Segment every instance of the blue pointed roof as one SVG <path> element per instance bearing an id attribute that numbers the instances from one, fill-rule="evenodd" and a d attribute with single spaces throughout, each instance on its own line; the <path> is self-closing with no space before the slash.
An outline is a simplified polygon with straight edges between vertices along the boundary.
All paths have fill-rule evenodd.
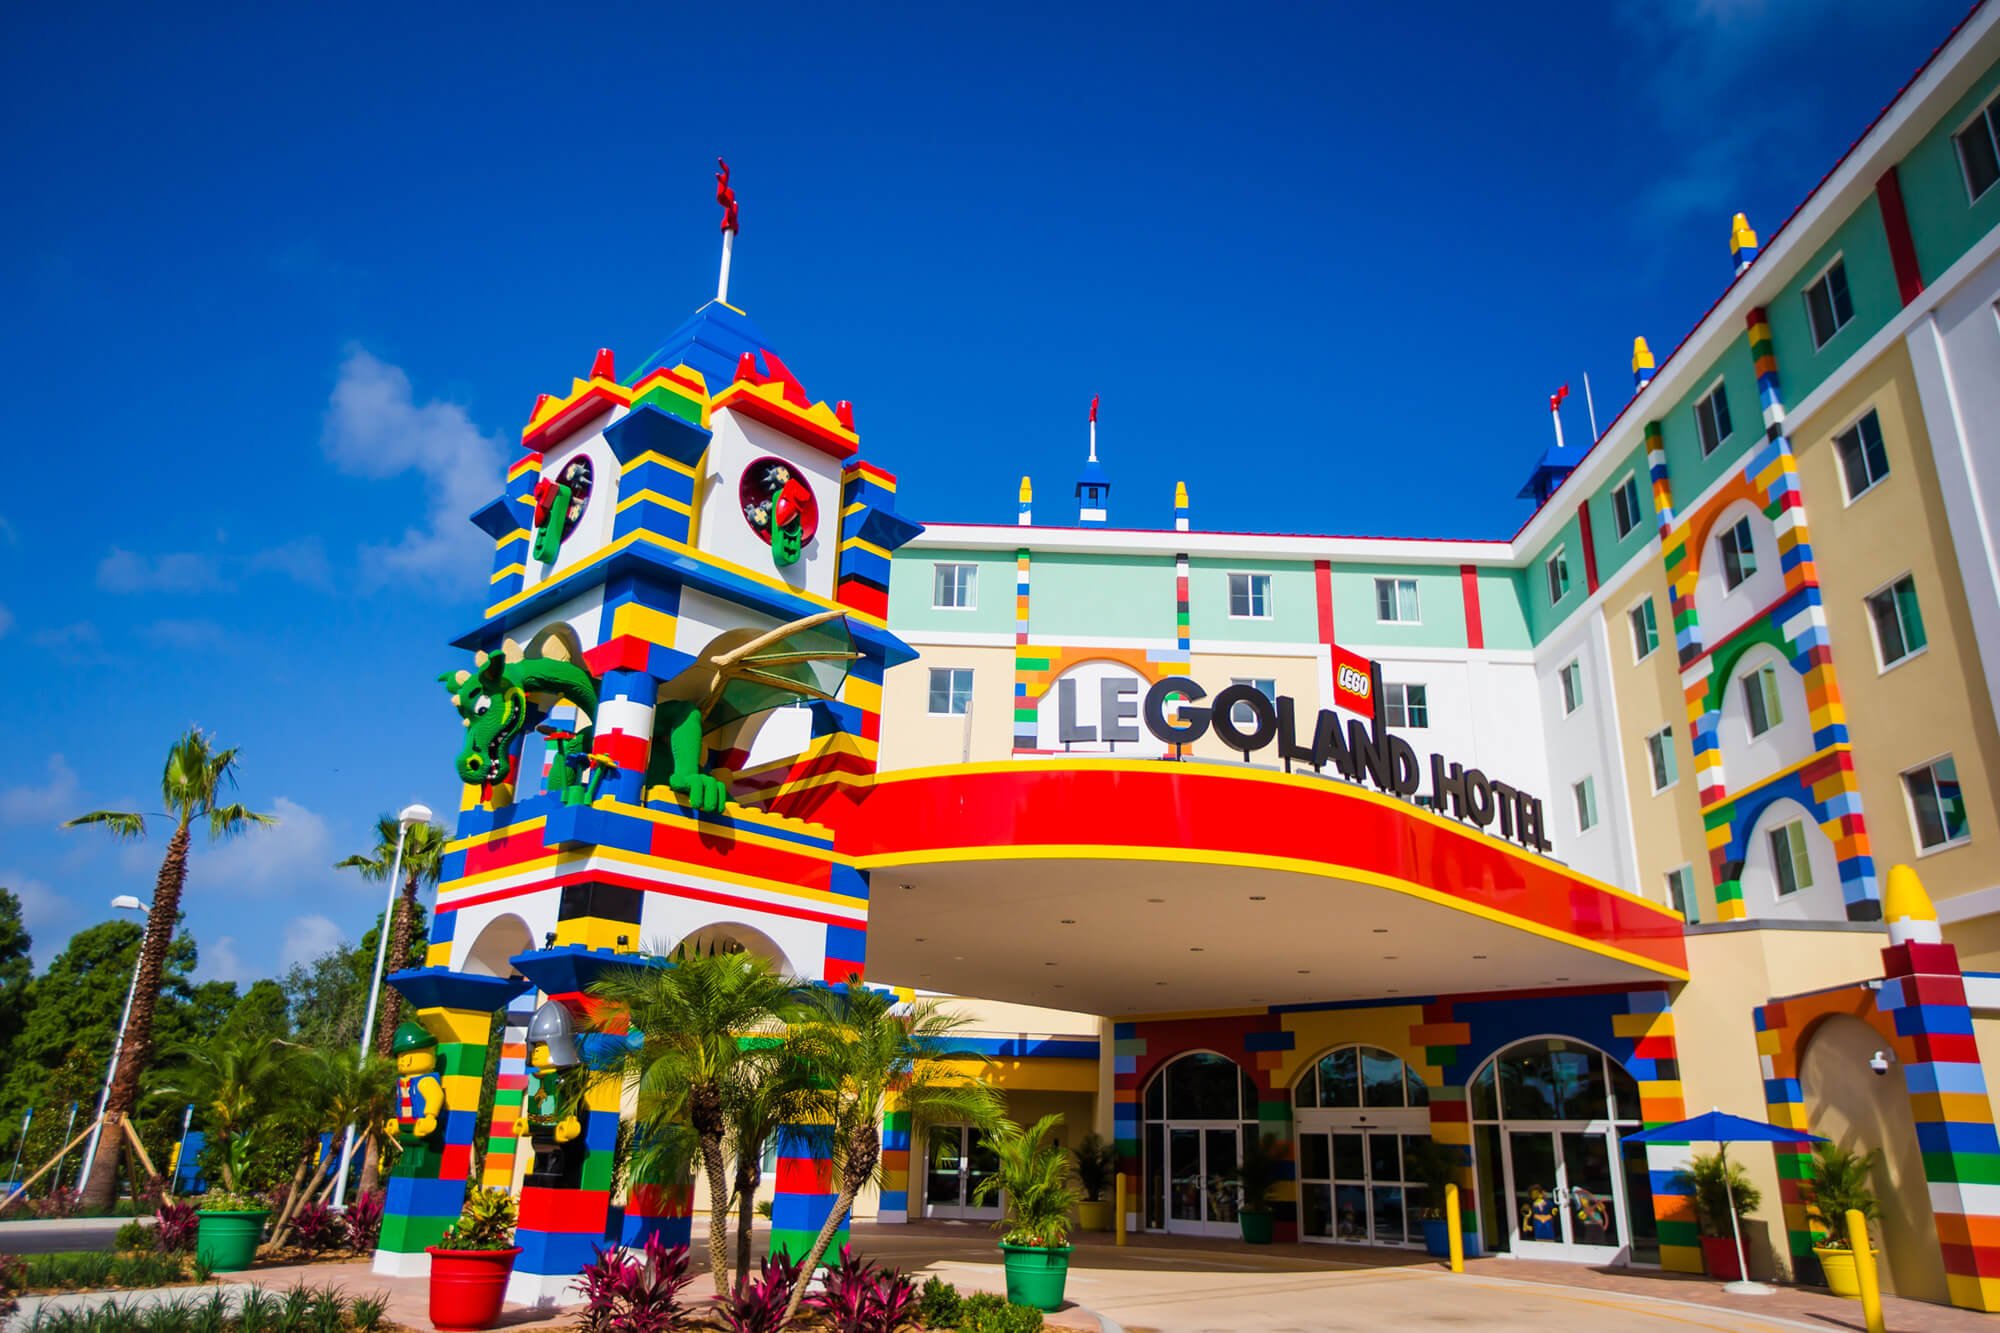
<path id="1" fill-rule="evenodd" d="M 1109 490 L 1111 483 L 1097 460 L 1087 460 L 1077 483 L 1077 494 L 1081 494 L 1085 486 L 1098 486 Z"/>
<path id="2" fill-rule="evenodd" d="M 1533 499 L 1538 505 L 1545 502 L 1566 477 L 1580 464 L 1585 450 L 1565 446 L 1552 446 L 1544 451 L 1523 487 L 1517 494 L 1518 499 Z"/>
<path id="3" fill-rule="evenodd" d="M 711 396 L 733 382 L 742 353 L 758 354 L 770 344 L 748 315 L 720 301 L 711 300 L 674 331 L 626 382 L 634 383 L 655 369 L 685 364 L 702 373 Z M 765 369 L 759 356 L 759 369 Z"/>

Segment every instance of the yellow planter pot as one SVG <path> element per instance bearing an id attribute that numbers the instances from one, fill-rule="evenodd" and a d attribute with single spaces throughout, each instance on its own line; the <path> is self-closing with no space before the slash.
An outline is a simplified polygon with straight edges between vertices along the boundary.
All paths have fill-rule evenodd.
<path id="1" fill-rule="evenodd" d="M 1103 1232 L 1112 1230 L 1113 1212 L 1113 1203 L 1107 1199 L 1099 1201 L 1080 1201 L 1077 1205 L 1077 1225 L 1080 1230 L 1094 1232 Z"/>
<path id="2" fill-rule="evenodd" d="M 1814 1246 L 1814 1253 L 1820 1263 L 1829 1291 L 1836 1296 L 1851 1299 L 1859 1299 L 1861 1294 L 1855 1254 L 1849 1249 Z M 1871 1249 L 1869 1253 L 1871 1261 L 1878 1252 Z"/>

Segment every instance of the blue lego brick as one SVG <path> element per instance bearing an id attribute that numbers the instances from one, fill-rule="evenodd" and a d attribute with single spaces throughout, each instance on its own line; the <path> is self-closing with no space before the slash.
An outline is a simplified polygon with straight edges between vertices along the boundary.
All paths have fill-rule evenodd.
<path id="1" fill-rule="evenodd" d="M 594 1151 L 609 1152 L 615 1149 L 619 1129 L 620 1117 L 618 1111 L 589 1111 L 585 1119 L 583 1139 L 587 1147 Z"/>
<path id="2" fill-rule="evenodd" d="M 1954 1093 L 1987 1094 L 1988 1088 L 1981 1065 L 1967 1062 L 1938 1062 L 1927 1061 L 1909 1064 L 1903 1069 L 1907 1091 L 1914 1095 L 1929 1093 Z"/>
<path id="3" fill-rule="evenodd" d="M 391 973 L 386 979 L 415 1009 L 438 1008 L 489 1012 L 502 1007 L 525 988 L 525 983 L 502 978 L 458 972 L 446 967 L 425 967 Z"/>
<path id="4" fill-rule="evenodd" d="M 2000 1136 L 1992 1123 L 1946 1122 L 1917 1123 L 1915 1128 L 1920 1150 L 1926 1154 L 1946 1152 L 2000 1155 Z"/>
<path id="5" fill-rule="evenodd" d="M 474 1108 L 449 1108 L 444 1115 L 442 1125 L 445 1144 L 470 1144 L 476 1136 L 478 1120 L 478 1109 Z"/>
<path id="6" fill-rule="evenodd" d="M 882 1190 L 879 1196 L 879 1210 L 885 1212 L 908 1211 L 909 1192 L 904 1190 Z"/>
<path id="7" fill-rule="evenodd" d="M 628 1214 L 621 1219 L 618 1235 L 621 1245 L 637 1248 L 644 1245 L 648 1239 L 656 1237 L 670 1248 L 691 1246 L 692 1216 L 667 1217 L 639 1216 Z"/>
<path id="8" fill-rule="evenodd" d="M 689 466 L 695 465 L 706 451 L 711 438 L 711 432 L 666 411 L 649 402 L 635 408 L 603 431 L 604 437 L 622 464 L 646 452 L 655 452 Z"/>
<path id="9" fill-rule="evenodd" d="M 1927 1035 L 1973 1035 L 1973 1028 L 1970 1009 L 1962 1005 L 1910 1005 L 1895 1010 L 1893 1016 L 1897 1033 L 1904 1036 Z"/>
<path id="10" fill-rule="evenodd" d="M 1246 1034 L 1243 1043 L 1245 1052 L 1288 1051 L 1295 1048 L 1296 1034 L 1289 1030 L 1275 1032 Z"/>
<path id="11" fill-rule="evenodd" d="M 1130 1039 L 1138 1036 L 1136 1023 L 1127 1022 L 1114 1023 L 1113 1039 Z"/>
<path id="12" fill-rule="evenodd" d="M 844 864 L 835 863 L 830 868 L 829 891 L 844 896 L 866 901 L 870 898 L 870 875 L 866 872 Z"/>
<path id="13" fill-rule="evenodd" d="M 1802 1086 L 1797 1078 L 1769 1078 L 1764 1081 L 1765 1099 L 1768 1105 L 1789 1105 L 1803 1102 Z"/>
<path id="14" fill-rule="evenodd" d="M 384 1208 L 386 1215 L 413 1217 L 457 1217 L 464 1207 L 467 1183 L 461 1180 L 438 1180 L 391 1176 L 385 1187 Z"/>
<path id="15" fill-rule="evenodd" d="M 584 992 L 607 968 L 667 966 L 667 959 L 607 948 L 591 949 L 578 944 L 525 952 L 509 960 L 534 987 L 549 995 L 568 995 Z"/>
<path id="16" fill-rule="evenodd" d="M 830 959 L 838 959 L 851 962 L 861 962 L 866 960 L 867 934 L 864 930 L 841 926 L 827 925 L 825 940 L 825 954 Z"/>
<path id="17" fill-rule="evenodd" d="M 454 937 L 457 913 L 442 913 L 435 916 L 430 925 L 428 937 L 430 945 L 449 943 Z M 458 858 L 458 865 L 456 873 L 441 877 L 448 880 L 463 874 L 464 852 L 449 854 Z"/>
<path id="18" fill-rule="evenodd" d="M 831 1152 L 832 1127 L 825 1125 L 782 1125 L 774 1135 L 777 1157 L 799 1160 L 828 1158 Z"/>
<path id="19" fill-rule="evenodd" d="M 522 1251 L 515 1261 L 515 1271 L 542 1275 L 575 1274 L 593 1262 L 603 1241 L 601 1235 L 586 1233 L 563 1233 L 517 1230 L 513 1241 Z"/>
<path id="20" fill-rule="evenodd" d="M 833 1193 L 806 1195 L 781 1192 L 774 1197 L 771 1218 L 772 1230 L 797 1230 L 817 1232 L 831 1214 L 837 1197 Z"/>

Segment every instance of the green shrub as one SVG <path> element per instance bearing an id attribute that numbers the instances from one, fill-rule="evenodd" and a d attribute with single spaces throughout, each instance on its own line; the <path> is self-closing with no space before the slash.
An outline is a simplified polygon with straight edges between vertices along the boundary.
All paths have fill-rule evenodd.
<path id="1" fill-rule="evenodd" d="M 506 1249 L 511 1247 L 516 1220 L 514 1199 L 503 1191 L 479 1189 L 468 1196 L 460 1215 L 437 1244 L 440 1249 L 465 1251 Z"/>
<path id="2" fill-rule="evenodd" d="M 947 1329 L 956 1327 L 960 1317 L 961 1297 L 954 1285 L 934 1275 L 928 1279 L 919 1293 L 918 1304 L 918 1320 L 926 1329 Z"/>
<path id="3" fill-rule="evenodd" d="M 1002 1297 L 989 1293 L 976 1293 L 960 1302 L 957 1328 L 963 1333 L 1035 1333 L 1043 1327 L 1043 1312 L 1031 1307 L 1010 1304 Z"/>
<path id="4" fill-rule="evenodd" d="M 116 1249 L 131 1251 L 152 1250 L 154 1242 L 153 1229 L 139 1221 L 135 1220 L 121 1225 L 116 1234 L 114 1244 Z"/>
<path id="5" fill-rule="evenodd" d="M 1694 1197 L 1699 1234 L 1713 1238 L 1728 1238 L 1736 1234 L 1730 1206 L 1733 1201 L 1735 1219 L 1746 1219 L 1762 1205 L 1761 1194 L 1740 1163 L 1727 1161 L 1719 1154 L 1697 1155 L 1675 1176 L 1681 1187 Z"/>
<path id="6" fill-rule="evenodd" d="M 267 1201 L 257 1196 L 245 1193 L 232 1193 L 220 1190 L 213 1190 L 199 1197 L 199 1210 L 203 1212 L 230 1211 L 269 1211 L 270 1206 Z"/>
<path id="7" fill-rule="evenodd" d="M 1849 1249 L 1845 1215 L 1849 1209 L 1860 1211 L 1865 1222 L 1880 1218 L 1880 1205 L 1871 1188 L 1871 1175 L 1882 1159 L 1879 1149 L 1863 1154 L 1831 1143 L 1816 1145 L 1803 1184 L 1811 1223 L 1826 1233 L 1819 1243 L 1830 1249 Z"/>

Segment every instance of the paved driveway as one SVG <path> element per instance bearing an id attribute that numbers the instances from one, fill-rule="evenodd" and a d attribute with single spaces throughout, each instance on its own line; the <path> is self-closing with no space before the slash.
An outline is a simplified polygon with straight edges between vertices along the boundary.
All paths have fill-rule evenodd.
<path id="1" fill-rule="evenodd" d="M 112 1249 L 117 1230 L 133 1219 L 127 1217 L 36 1220 L 0 1221 L 0 1253 L 24 1255 L 86 1250 L 107 1251 Z"/>

